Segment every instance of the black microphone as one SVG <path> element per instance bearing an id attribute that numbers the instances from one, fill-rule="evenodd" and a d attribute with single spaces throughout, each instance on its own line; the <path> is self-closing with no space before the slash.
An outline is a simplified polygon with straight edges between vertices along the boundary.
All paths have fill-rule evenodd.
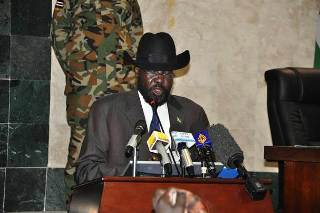
<path id="1" fill-rule="evenodd" d="M 237 168 L 240 174 L 245 181 L 246 189 L 253 200 L 260 200 L 264 198 L 266 193 L 266 190 L 263 184 L 259 183 L 258 180 L 247 171 L 243 164 L 244 157 L 243 152 L 230 133 L 222 124 L 217 124 L 210 127 L 208 131 L 218 161 L 219 161 L 231 168 Z"/>
<path id="2" fill-rule="evenodd" d="M 207 173 L 208 172 L 212 177 L 216 177 L 217 175 L 217 170 L 215 164 L 214 164 L 216 160 L 215 157 L 214 153 L 212 149 L 212 143 L 208 133 L 208 130 L 202 130 L 195 134 L 194 137 L 196 142 L 195 146 L 196 145 L 200 159 L 201 159 L 202 173 L 203 177 L 205 177 Z"/>
<path id="3" fill-rule="evenodd" d="M 128 158 L 132 156 L 134 149 L 134 148 L 138 147 L 141 141 L 141 138 L 142 136 L 145 132 L 147 128 L 145 120 L 140 120 L 135 124 L 134 133 L 129 140 L 125 150 L 125 156 Z"/>
<path id="4" fill-rule="evenodd" d="M 187 172 L 190 177 L 193 177 L 195 173 L 194 172 L 194 168 L 190 153 L 188 148 L 184 142 L 180 142 L 177 148 L 180 155 L 180 159 L 182 166 L 182 168 L 185 168 Z"/>
<path id="5" fill-rule="evenodd" d="M 214 163 L 215 161 L 215 157 L 214 153 L 211 148 L 211 147 L 206 145 L 198 149 L 199 151 L 199 155 L 202 160 L 203 161 L 204 161 L 207 168 L 208 173 L 213 177 L 215 177 L 217 176 L 217 172 L 216 167 Z"/>

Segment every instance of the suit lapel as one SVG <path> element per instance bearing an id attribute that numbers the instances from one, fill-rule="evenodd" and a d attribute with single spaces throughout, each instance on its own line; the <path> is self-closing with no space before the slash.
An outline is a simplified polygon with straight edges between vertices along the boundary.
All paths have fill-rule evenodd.
<path id="1" fill-rule="evenodd" d="M 124 112 L 131 126 L 134 128 L 135 125 L 138 120 L 145 120 L 144 114 L 142 108 L 138 94 L 139 93 L 135 90 L 128 92 L 128 97 L 125 99 L 126 103 L 126 112 Z"/>
<path id="2" fill-rule="evenodd" d="M 126 105 L 127 105 L 125 113 L 129 123 L 133 128 L 138 120 L 145 120 L 144 114 L 143 111 L 139 97 L 138 93 L 135 89 L 135 91 L 128 92 L 128 96 L 126 100 Z M 150 160 L 152 156 L 153 155 L 149 152 L 148 147 L 146 142 L 149 136 L 147 130 L 142 136 L 141 142 L 139 148 L 138 159 L 141 160 Z"/>

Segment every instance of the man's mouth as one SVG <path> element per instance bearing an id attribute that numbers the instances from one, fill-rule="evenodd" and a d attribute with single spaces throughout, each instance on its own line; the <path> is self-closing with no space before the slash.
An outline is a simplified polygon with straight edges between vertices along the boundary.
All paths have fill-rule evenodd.
<path id="1" fill-rule="evenodd" d="M 164 91 L 162 87 L 156 86 L 152 88 L 152 93 L 157 96 L 161 95 L 163 92 Z"/>

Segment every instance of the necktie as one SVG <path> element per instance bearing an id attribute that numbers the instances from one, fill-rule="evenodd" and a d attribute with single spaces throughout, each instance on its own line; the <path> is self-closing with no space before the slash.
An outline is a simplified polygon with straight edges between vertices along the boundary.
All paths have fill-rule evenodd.
<path id="1" fill-rule="evenodd" d="M 156 114 L 156 112 L 157 111 L 153 110 L 153 115 L 151 123 L 150 122 L 149 134 L 152 134 L 153 131 L 160 131 L 160 124 Z"/>

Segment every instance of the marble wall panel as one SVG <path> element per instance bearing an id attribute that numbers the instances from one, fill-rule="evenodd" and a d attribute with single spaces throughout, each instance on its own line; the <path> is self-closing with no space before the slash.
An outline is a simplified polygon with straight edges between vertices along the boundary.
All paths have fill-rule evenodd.
<path id="1" fill-rule="evenodd" d="M 27 168 L 6 168 L 5 190 L 5 194 L 4 211 L 7 212 L 35 211 L 43 211 L 44 207 L 45 184 L 46 176 L 46 168 L 33 168 L 35 169 Z"/>
<path id="2" fill-rule="evenodd" d="M 9 74 L 9 70 L 10 50 L 10 37 L 6 35 L 0 35 L 0 45 L 1 49 L 0 54 L 0 79 L 5 77 L 5 76 Z"/>
<path id="3" fill-rule="evenodd" d="M 0 54 L 0 212 L 31 212 L 44 210 L 45 191 L 48 155 L 48 135 L 50 84 L 50 42 L 48 38 L 49 32 L 49 24 L 51 12 L 51 0 L 33 0 L 27 1 L 5 0 L 0 0 L 0 45 L 1 49 Z M 26 79 L 29 81 L 24 81 L 19 79 Z"/>
<path id="4" fill-rule="evenodd" d="M 9 140 L 8 147 L 9 145 L 8 154 L 8 167 L 43 167 L 47 166 L 48 157 L 48 130 L 49 128 L 47 124 L 9 124 Z"/>
<path id="5" fill-rule="evenodd" d="M 10 16 L 11 18 L 10 11 L 10 0 L 4 0 L 0 1 L 0 34 L 3 35 L 9 35 L 10 29 Z"/>
<path id="6" fill-rule="evenodd" d="M 53 211 L 64 210 L 66 209 L 65 202 L 65 192 L 64 175 L 64 171 L 63 169 L 59 169 L 49 168 L 48 170 L 47 177 L 46 196 L 45 207 L 46 211 Z"/>
<path id="7" fill-rule="evenodd" d="M 49 24 L 50 26 L 51 14 L 51 0 L 30 0 L 26 1 L 16 0 L 11 0 L 11 35 L 26 35 L 41 36 L 45 37 L 49 36 L 50 29 Z"/>
<path id="8" fill-rule="evenodd" d="M 50 85 L 50 81 L 34 81 L 16 80 L 12 80 L 10 84 L 10 123 L 46 123 L 49 119 L 49 115 Z"/>
<path id="9" fill-rule="evenodd" d="M 8 129 L 8 125 L 6 124 L 0 124 L 0 167 L 6 167 L 7 163 L 7 147 Z"/>
<path id="10" fill-rule="evenodd" d="M 9 103 L 9 81 L 7 80 L 1 80 L 0 78 L 0 101 L 1 99 L 0 106 L 0 123 L 7 123 L 8 121 Z"/>
<path id="11" fill-rule="evenodd" d="M 29 80 L 50 80 L 51 56 L 50 41 L 48 38 L 31 36 L 11 36 L 12 43 L 11 52 L 11 68 L 10 73 L 11 79 L 16 79 L 20 80 L 24 79 Z"/>
<path id="12" fill-rule="evenodd" d="M 0 168 L 0 212 L 3 212 L 3 207 L 2 203 L 3 205 L 4 193 L 4 189 L 5 173 L 5 169 Z"/>

